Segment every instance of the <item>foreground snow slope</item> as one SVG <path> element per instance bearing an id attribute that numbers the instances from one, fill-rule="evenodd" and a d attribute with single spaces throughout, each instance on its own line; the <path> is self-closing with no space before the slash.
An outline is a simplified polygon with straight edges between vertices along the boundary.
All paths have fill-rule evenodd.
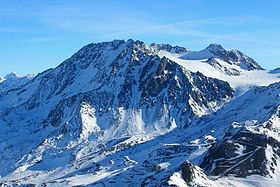
<path id="1" fill-rule="evenodd" d="M 98 186 L 164 186 L 175 185 L 179 186 L 190 185 L 214 186 L 226 183 L 241 184 L 237 177 L 256 177 L 278 181 L 277 173 L 278 163 L 278 129 L 279 83 L 264 87 L 253 88 L 241 96 L 236 96 L 256 85 L 266 85 L 279 80 L 277 73 L 270 73 L 264 70 L 250 58 L 239 52 L 227 58 L 228 52 L 219 48 L 223 52 L 210 56 L 210 60 L 198 59 L 198 55 L 183 47 L 153 44 L 149 46 L 139 41 L 127 40 L 129 41 L 116 40 L 114 41 L 87 45 L 57 67 L 41 73 L 26 84 L 15 89 L 0 93 L 0 168 L 0 184 L 6 185 L 35 184 L 47 186 L 75 186 L 79 185 Z M 248 166 L 254 162 L 248 158 L 253 158 L 259 150 L 262 155 L 259 166 L 238 168 L 234 166 L 246 161 Z M 233 82 L 242 77 L 253 78 L 262 72 L 267 80 L 249 83 L 248 80 Z M 186 55 L 196 54 L 196 60 L 185 60 Z M 260 145 L 255 142 L 264 137 L 267 139 Z M 228 151 L 231 155 L 220 153 L 222 149 Z M 234 161 L 233 166 L 229 166 L 230 159 Z M 248 135 L 252 139 L 244 139 Z M 225 144 L 230 146 L 224 149 Z M 251 147 L 247 144 L 256 144 Z M 228 176 L 234 174 L 232 179 Z"/>
<path id="2" fill-rule="evenodd" d="M 209 149 L 201 164 L 201 166 L 208 175 L 231 176 L 244 177 L 248 176 L 252 177 L 256 175 L 260 178 L 265 178 L 264 183 L 271 181 L 276 184 L 280 182 L 279 173 L 280 172 L 279 161 L 280 152 L 279 151 L 280 141 L 279 137 L 280 131 L 280 83 L 276 83 L 266 87 L 257 87 L 247 92 L 240 97 L 232 101 L 226 106 L 213 115 L 202 119 L 200 125 L 204 124 L 216 132 L 216 137 L 221 137 L 214 146 Z M 261 180 L 257 182 L 261 184 Z"/>

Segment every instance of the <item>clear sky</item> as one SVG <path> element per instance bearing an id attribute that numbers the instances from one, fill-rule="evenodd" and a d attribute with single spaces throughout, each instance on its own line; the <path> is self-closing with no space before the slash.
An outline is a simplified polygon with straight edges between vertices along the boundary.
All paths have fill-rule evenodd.
<path id="1" fill-rule="evenodd" d="M 115 39 L 138 39 L 148 43 L 169 43 L 184 46 L 193 50 L 200 50 L 212 43 L 219 43 L 228 49 L 238 49 L 252 57 L 264 67 L 270 69 L 280 66 L 280 0 L 236 0 L 232 1 L 224 0 L 101 0 L 50 0 L 46 1 L 34 0 L 0 0 L 0 76 L 13 71 L 20 74 L 37 73 L 51 67 L 56 66 L 86 44 L 94 42 L 109 41 Z"/>

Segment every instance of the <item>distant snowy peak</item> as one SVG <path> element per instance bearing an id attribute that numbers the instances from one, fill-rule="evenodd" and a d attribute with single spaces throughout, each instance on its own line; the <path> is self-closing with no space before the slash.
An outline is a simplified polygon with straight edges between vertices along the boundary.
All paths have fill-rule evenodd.
<path id="1" fill-rule="evenodd" d="M 12 72 L 10 73 L 4 76 L 6 77 L 2 78 L 5 80 L 20 79 L 31 79 L 36 75 L 32 74 L 29 74 L 22 76 L 14 72 Z"/>
<path id="2" fill-rule="evenodd" d="M 23 85 L 27 83 L 34 78 L 35 75 L 30 74 L 23 76 L 21 76 L 15 73 L 16 72 L 12 72 L 8 74 L 4 77 L 5 78 L 0 77 L 0 92 L 7 91 L 13 89 L 14 89 Z"/>
<path id="3" fill-rule="evenodd" d="M 13 72 L 12 72 L 8 74 L 3 78 L 7 80 L 8 79 L 16 79 L 20 77 L 17 73 Z"/>
<path id="4" fill-rule="evenodd" d="M 210 44 L 206 49 L 210 51 L 218 51 L 225 50 L 220 44 L 214 43 L 212 44 Z"/>
<path id="5" fill-rule="evenodd" d="M 280 73 L 280 68 L 275 68 L 277 69 L 274 69 L 270 71 L 268 72 L 272 74 L 276 74 Z"/>
<path id="6" fill-rule="evenodd" d="M 250 71 L 251 70 L 263 70 L 263 68 L 253 59 L 249 57 L 243 53 L 237 50 L 227 50 L 223 48 L 220 44 L 210 44 L 208 47 L 203 50 L 199 51 L 191 51 L 180 57 L 181 59 L 190 60 L 200 60 L 212 58 L 217 58 L 226 62 L 231 65 L 236 65 L 240 67 L 241 69 Z"/>

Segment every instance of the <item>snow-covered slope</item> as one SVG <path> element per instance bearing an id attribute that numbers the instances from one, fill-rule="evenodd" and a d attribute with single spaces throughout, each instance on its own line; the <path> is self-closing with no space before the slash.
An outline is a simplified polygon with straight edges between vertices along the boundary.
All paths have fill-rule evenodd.
<path id="1" fill-rule="evenodd" d="M 280 81 L 280 72 L 275 71 L 272 74 L 271 71 L 263 70 L 259 65 L 255 64 L 255 61 L 252 62 L 251 66 L 256 66 L 256 68 L 250 69 L 243 69 L 240 65 L 240 60 L 235 63 L 230 63 L 226 61 L 222 60 L 223 58 L 216 56 L 207 56 L 207 58 L 204 56 L 197 56 L 197 58 L 188 59 L 183 57 L 190 52 L 184 53 L 172 53 L 165 50 L 160 50 L 158 55 L 162 57 L 164 56 L 169 59 L 177 63 L 182 66 L 186 69 L 192 72 L 200 72 L 204 75 L 210 77 L 219 79 L 227 82 L 236 90 L 238 95 L 242 94 L 249 89 L 255 86 L 267 86 L 275 82 Z"/>
<path id="2" fill-rule="evenodd" d="M 258 133 L 270 135 L 278 142 L 276 138 L 278 118 L 275 107 L 279 106 L 279 83 L 266 87 L 256 87 L 238 97 L 236 92 L 243 84 L 243 91 L 250 89 L 250 85 L 265 85 L 279 80 L 278 75 L 262 70 L 245 70 L 237 64 L 230 64 L 216 57 L 207 62 L 204 60 L 185 60 L 180 57 L 190 53 L 187 48 L 153 44 L 149 45 L 139 41 L 127 40 L 129 41 L 117 40 L 113 41 L 87 45 L 57 67 L 41 73 L 25 84 L 15 89 L 3 92 L 0 95 L 0 169 L 0 185 L 17 185 L 22 184 L 48 186 L 167 186 L 171 185 L 208 186 L 216 186 L 228 181 L 224 178 L 212 179 L 218 174 L 207 167 L 217 160 L 215 152 L 229 138 L 235 141 L 234 135 L 230 135 L 238 132 L 239 127 L 259 138 Z M 262 157 L 262 161 L 269 164 L 279 158 L 268 152 L 279 144 L 265 143 L 273 148 L 266 149 L 267 155 Z M 250 83 L 248 79 L 241 83 L 236 79 L 246 78 L 251 79 L 263 74 L 268 80 Z M 233 151 L 237 154 L 243 154 L 242 150 L 249 152 L 253 150 L 240 143 Z M 230 73 L 214 67 L 219 65 L 237 69 L 240 74 L 231 69 Z M 267 131 L 264 124 L 270 121 L 272 125 L 272 130 Z M 277 179 L 277 177 L 254 173 L 261 177 Z M 252 168 L 246 168 L 242 170 L 248 177 Z M 270 170 L 256 166 L 255 170 Z M 232 158 L 220 157 L 226 161 Z M 237 128 L 232 128 L 232 124 L 236 124 Z M 237 170 L 236 176 L 240 176 Z"/>
<path id="3" fill-rule="evenodd" d="M 279 163 L 280 152 L 279 154 L 280 138 L 279 140 L 280 126 L 280 83 L 276 83 L 266 87 L 258 87 L 249 91 L 240 97 L 232 101 L 225 107 L 213 115 L 205 118 L 201 120 L 201 123 L 207 124 L 208 128 L 212 128 L 213 131 L 217 132 L 216 137 L 222 137 L 214 146 L 210 148 L 203 160 L 201 165 L 205 170 L 207 174 L 213 175 L 226 176 L 228 175 L 242 177 L 257 175 L 271 179 L 269 180 L 280 182 L 279 174 L 280 170 Z"/>
<path id="4" fill-rule="evenodd" d="M 2 92 L 13 89 L 17 88 L 29 82 L 35 76 L 30 74 L 29 75 L 23 76 L 17 75 L 17 74 L 13 72 L 9 74 L 8 74 L 3 78 L 0 77 L 0 92 Z"/>
<path id="5" fill-rule="evenodd" d="M 206 49 L 199 51 L 191 51 L 180 57 L 183 59 L 193 60 L 197 60 L 213 58 L 217 58 L 224 61 L 231 65 L 236 65 L 240 67 L 242 69 L 250 71 L 251 70 L 263 70 L 263 68 L 256 62 L 254 60 L 243 53 L 237 50 L 228 50 L 224 49 L 221 45 L 217 44 L 210 44 Z"/>

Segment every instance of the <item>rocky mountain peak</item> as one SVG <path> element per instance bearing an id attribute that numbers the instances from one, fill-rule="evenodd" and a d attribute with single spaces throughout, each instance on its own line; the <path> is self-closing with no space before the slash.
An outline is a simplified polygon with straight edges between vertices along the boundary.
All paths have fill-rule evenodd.
<path id="1" fill-rule="evenodd" d="M 213 52 L 224 51 L 226 50 L 219 44 L 215 43 L 211 44 L 204 50 L 208 50 Z"/>
<path id="2" fill-rule="evenodd" d="M 181 54 L 189 52 L 189 49 L 185 48 L 186 47 L 182 47 L 175 45 L 177 46 L 173 46 L 169 44 L 160 44 L 152 43 L 150 46 L 157 51 L 162 50 L 164 50 L 168 52 L 173 53 Z"/>

